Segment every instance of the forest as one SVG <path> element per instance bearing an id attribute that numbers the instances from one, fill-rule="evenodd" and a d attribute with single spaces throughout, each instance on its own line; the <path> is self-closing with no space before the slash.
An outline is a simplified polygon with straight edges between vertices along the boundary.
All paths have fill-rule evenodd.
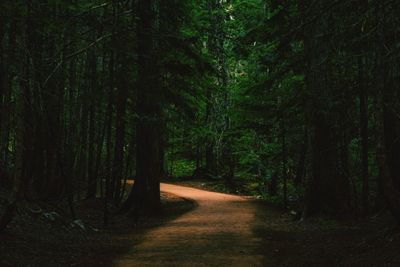
<path id="1" fill-rule="evenodd" d="M 257 234 L 249 235 L 229 222 L 251 210 L 284 214 L 291 225 L 340 225 L 349 223 L 357 227 L 370 227 L 391 241 L 383 247 L 395 254 L 400 245 L 400 2 L 394 0 L 61 0 L 2 0 L 0 4 L 0 244 L 0 266 L 65 266 L 54 263 L 45 264 L 12 251 L 23 251 L 18 236 L 24 236 L 32 242 L 47 229 L 55 230 L 56 226 L 44 226 L 43 220 L 59 220 L 83 229 L 90 224 L 85 218 L 96 209 L 95 235 L 113 235 L 121 219 L 135 229 L 176 209 L 175 202 L 198 202 L 175 221 L 208 208 L 219 207 L 221 215 L 230 210 L 220 195 L 203 192 L 216 191 L 231 196 L 232 205 L 239 210 L 223 222 L 226 227 L 208 229 L 220 233 L 230 228 L 245 240 L 253 240 Z M 371 266 L 346 262 L 331 263 L 299 261 L 285 265 L 257 263 L 250 252 L 240 250 L 244 261 L 232 261 L 232 266 Z M 190 265 L 178 261 L 170 265 L 146 261 L 79 265 L 84 266 L 225 266 L 214 257 L 207 258 L 207 265 Z M 373 266 L 400 266 L 400 257 L 395 260 L 389 256 L 375 261 Z M 383 244 L 371 237 L 362 244 L 379 247 Z M 32 240 L 26 237 L 31 225 L 42 225 L 32 232 Z M 135 235 L 157 239 L 147 227 L 145 233 Z M 241 204 L 237 195 L 245 195 L 253 199 Z M 256 221 L 260 224 L 273 221 L 267 217 Z M 341 231 L 337 243 L 346 242 Z M 209 207 L 203 196 L 216 204 Z M 277 251 L 273 244 L 267 243 L 271 251 Z M 95 208 L 82 208 L 90 202 Z M 359 236 L 366 239 L 366 231 Z"/>

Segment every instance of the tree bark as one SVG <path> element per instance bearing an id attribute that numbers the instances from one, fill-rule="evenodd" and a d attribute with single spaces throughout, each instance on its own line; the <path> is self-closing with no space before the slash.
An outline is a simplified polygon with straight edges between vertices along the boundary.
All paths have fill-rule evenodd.
<path id="1" fill-rule="evenodd" d="M 397 221 L 400 222 L 400 191 L 396 186 L 397 175 L 399 175 L 397 163 L 398 158 L 396 157 L 398 152 L 396 150 L 398 145 L 393 139 L 397 140 L 395 132 L 396 123 L 392 113 L 388 109 L 390 106 L 388 97 L 392 96 L 393 89 L 389 87 L 391 85 L 389 71 L 391 62 L 387 57 L 385 42 L 385 32 L 387 23 L 384 3 L 380 2 L 376 2 L 375 9 L 377 21 L 377 27 L 375 44 L 376 54 L 376 70 L 377 104 L 377 161 L 385 198 L 391 212 Z"/>
<path id="2" fill-rule="evenodd" d="M 0 109 L 1 116 L 0 151 L 0 158 L 4 163 L 8 163 L 9 157 L 9 149 L 8 151 L 9 144 L 11 124 L 11 105 L 12 85 L 12 81 L 15 76 L 15 69 L 11 67 L 11 63 L 15 61 L 16 42 L 17 28 L 17 20 L 13 19 L 10 24 L 10 28 L 8 32 L 8 40 L 7 55 L 5 65 L 9 66 L 8 71 L 3 74 L 3 87 L 4 85 L 3 94 L 3 98 Z"/>
<path id="3" fill-rule="evenodd" d="M 308 129 L 305 125 L 304 130 L 303 140 L 299 153 L 299 158 L 297 166 L 294 181 L 295 186 L 299 186 L 303 184 L 305 175 L 306 175 L 306 158 L 308 151 Z"/>
<path id="4" fill-rule="evenodd" d="M 88 56 L 89 80 L 90 80 L 89 85 L 88 102 L 89 106 L 88 119 L 89 123 L 88 128 L 88 143 L 87 147 L 88 149 L 87 178 L 88 176 L 87 183 L 88 189 L 87 194 L 87 198 L 95 198 L 97 193 L 97 178 L 94 174 L 95 168 L 95 128 L 96 114 L 98 82 L 97 81 L 97 59 L 95 51 L 90 51 Z"/>
<path id="5" fill-rule="evenodd" d="M 338 173 L 338 163 L 339 159 L 338 150 L 338 139 L 339 133 L 336 132 L 334 125 L 337 119 L 330 107 L 330 103 L 333 93 L 333 87 L 329 77 L 330 44 L 327 33 L 331 25 L 329 16 L 321 16 L 320 11 L 325 9 L 330 1 L 324 0 L 306 7 L 311 9 L 311 15 L 316 17 L 315 21 L 309 22 L 309 26 L 305 27 L 305 47 L 308 60 L 308 67 L 306 75 L 306 83 L 313 96 L 308 109 L 312 136 L 310 137 L 311 143 L 312 173 L 308 179 L 305 198 L 304 217 L 320 214 L 325 214 L 335 216 L 346 216 L 349 211 L 349 180 Z"/>
<path id="6" fill-rule="evenodd" d="M 121 62 L 121 69 L 119 69 L 117 94 L 116 97 L 116 124 L 115 143 L 114 158 L 112 172 L 113 173 L 114 201 L 118 204 L 121 199 L 121 182 L 123 181 L 124 169 L 124 153 L 125 139 L 126 117 L 126 106 L 128 94 L 128 83 L 126 80 L 126 68 L 128 67 L 126 63 L 126 59 L 122 58 L 125 56 L 120 56 L 119 59 Z"/>
<path id="7" fill-rule="evenodd" d="M 360 112 L 359 110 L 360 118 L 360 123 L 361 153 L 361 166 L 362 188 L 362 211 L 364 216 L 367 216 L 369 213 L 369 177 L 368 168 L 369 164 L 368 159 L 368 151 L 369 147 L 368 134 L 368 95 L 364 80 L 365 79 L 363 62 L 360 59 L 359 66 L 359 96 Z"/>
<path id="8" fill-rule="evenodd" d="M 158 212 L 160 208 L 160 174 L 162 171 L 163 162 L 161 162 L 162 132 L 163 119 L 162 114 L 162 97 L 160 74 L 158 59 L 158 40 L 154 37 L 158 36 L 159 23 L 158 20 L 159 4 L 158 0 L 138 0 L 138 18 L 137 31 L 138 43 L 137 52 L 139 70 L 138 68 L 137 111 L 139 116 L 136 129 L 136 133 L 137 141 L 136 146 L 137 150 L 136 161 L 136 180 L 127 202 L 131 214 L 136 217 L 142 214 L 153 214 Z"/>

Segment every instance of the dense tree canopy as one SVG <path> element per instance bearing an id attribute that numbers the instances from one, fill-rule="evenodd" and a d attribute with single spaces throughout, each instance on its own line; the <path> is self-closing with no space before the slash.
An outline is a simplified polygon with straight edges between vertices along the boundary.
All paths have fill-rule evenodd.
<path id="1" fill-rule="evenodd" d="M 11 209 L 20 200 L 38 200 L 68 203 L 70 211 L 74 217 L 74 203 L 80 199 L 102 197 L 105 201 L 105 223 L 109 221 L 108 207 L 114 205 L 135 216 L 157 212 L 160 199 L 159 181 L 174 176 L 222 180 L 227 187 L 237 189 L 243 184 L 251 184 L 253 193 L 297 211 L 304 218 L 316 215 L 338 217 L 367 216 L 386 208 L 400 221 L 400 195 L 399 42 L 398 38 L 400 3 L 392 0 L 360 1 L 189 0 L 109 0 L 28 0 L 24 1 L 1 1 L 0 6 L 0 186 L 14 192 L 8 199 Z M 136 179 L 132 191 L 125 195 L 127 178 Z M 3 214 L 0 226 L 5 227 L 9 215 Z"/>

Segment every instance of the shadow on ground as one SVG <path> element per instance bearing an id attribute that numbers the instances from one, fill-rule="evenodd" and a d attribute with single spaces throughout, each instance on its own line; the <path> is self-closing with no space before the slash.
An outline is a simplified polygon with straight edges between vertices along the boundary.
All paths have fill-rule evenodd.
<path id="1" fill-rule="evenodd" d="M 67 229 L 67 223 L 61 222 L 51 222 L 46 225 L 38 218 L 31 217 L 23 219 L 17 218 L 5 232 L 0 235 L 0 266 L 4 267 L 27 266 L 35 267 L 74 266 L 113 266 L 114 261 L 142 242 L 144 237 L 148 231 L 162 226 L 197 207 L 195 203 L 170 194 L 162 194 L 162 203 L 163 211 L 161 215 L 153 218 L 143 218 L 135 224 L 131 218 L 124 216 L 115 216 L 107 230 L 101 229 L 103 201 L 101 199 L 81 202 L 77 209 L 77 213 L 88 228 L 85 232 L 80 229 Z"/>

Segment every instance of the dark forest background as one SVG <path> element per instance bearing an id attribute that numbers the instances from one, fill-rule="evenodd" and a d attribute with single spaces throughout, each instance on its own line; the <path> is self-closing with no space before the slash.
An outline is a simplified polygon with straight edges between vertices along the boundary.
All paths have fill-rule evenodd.
<path id="1" fill-rule="evenodd" d="M 253 194 L 296 211 L 299 219 L 317 215 L 341 218 L 367 217 L 388 209 L 400 222 L 400 55 L 399 26 L 400 2 L 393 0 L 370 1 L 366 0 L 277 1 L 271 0 L 134 0 L 91 1 L 77 0 L 40 0 L 10 1 L 0 2 L 0 182 L 1 198 L 7 202 L 7 208 L 1 216 L 1 228 L 6 228 L 19 202 L 37 200 L 55 203 L 66 203 L 71 216 L 75 218 L 74 205 L 79 200 L 98 197 L 105 200 L 105 224 L 109 219 L 108 209 L 112 206 L 136 216 L 158 212 L 160 204 L 159 181 L 173 177 L 220 180 L 227 188 L 249 187 Z M 126 180 L 134 178 L 135 182 L 132 191 L 125 195 Z"/>

